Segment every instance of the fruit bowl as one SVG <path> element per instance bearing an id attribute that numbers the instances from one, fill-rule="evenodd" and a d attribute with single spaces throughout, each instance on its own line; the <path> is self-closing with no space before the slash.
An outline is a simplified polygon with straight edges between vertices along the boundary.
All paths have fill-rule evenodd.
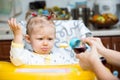
<path id="1" fill-rule="evenodd" d="M 92 16 L 94 17 L 90 18 L 90 23 L 96 28 L 110 28 L 118 22 L 119 20 L 116 15 L 109 13 L 105 13 L 103 14 L 99 15 L 101 14 L 96 14 Z"/>

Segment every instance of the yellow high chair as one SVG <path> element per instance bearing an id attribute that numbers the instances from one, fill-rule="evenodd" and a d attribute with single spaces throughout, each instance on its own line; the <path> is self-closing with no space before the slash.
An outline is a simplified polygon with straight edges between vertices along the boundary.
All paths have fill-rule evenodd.
<path id="1" fill-rule="evenodd" d="M 85 71 L 81 69 L 81 68 L 78 64 L 60 65 L 26 65 L 17 67 L 12 64 L 13 63 L 2 61 L 0 61 L 0 80 L 94 80 L 96 79 L 94 74 L 93 73 L 89 71 Z"/>

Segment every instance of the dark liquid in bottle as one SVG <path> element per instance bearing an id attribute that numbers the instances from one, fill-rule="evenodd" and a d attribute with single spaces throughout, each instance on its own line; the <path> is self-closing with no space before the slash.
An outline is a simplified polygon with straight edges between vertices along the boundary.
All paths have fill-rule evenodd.
<path id="1" fill-rule="evenodd" d="M 85 47 L 82 47 L 78 48 L 74 48 L 74 52 L 77 54 L 78 54 L 85 51 L 87 49 Z"/>

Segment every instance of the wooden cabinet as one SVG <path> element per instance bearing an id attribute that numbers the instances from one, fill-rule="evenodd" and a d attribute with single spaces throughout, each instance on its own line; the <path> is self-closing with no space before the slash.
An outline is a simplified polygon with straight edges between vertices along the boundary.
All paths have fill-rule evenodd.
<path id="1" fill-rule="evenodd" d="M 104 46 L 107 48 L 112 49 L 112 44 L 111 37 L 100 37 L 102 41 Z"/>
<path id="2" fill-rule="evenodd" d="M 112 37 L 112 49 L 119 51 L 120 51 L 120 37 Z"/>
<path id="3" fill-rule="evenodd" d="M 120 51 L 120 36 L 111 37 L 110 35 L 110 37 L 106 36 L 107 37 L 100 37 L 105 47 L 111 49 L 118 51 Z M 120 77 L 120 68 L 117 67 L 109 64 L 106 64 L 107 67 L 113 72 L 115 70 L 117 70 L 119 73 L 119 79 Z M 118 62 L 119 62 L 119 61 L 118 60 Z"/>
<path id="4" fill-rule="evenodd" d="M 0 60 L 10 61 L 9 60 L 9 56 L 10 52 L 9 54 L 10 50 L 11 40 L 0 40 Z"/>

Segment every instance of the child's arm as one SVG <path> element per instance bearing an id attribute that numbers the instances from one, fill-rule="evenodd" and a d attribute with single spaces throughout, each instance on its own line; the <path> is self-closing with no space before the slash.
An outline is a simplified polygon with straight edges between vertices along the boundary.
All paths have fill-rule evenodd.
<path id="1" fill-rule="evenodd" d="M 17 55 L 21 54 L 21 49 L 22 49 L 24 45 L 23 44 L 23 38 L 22 29 L 20 25 L 18 23 L 17 25 L 16 19 L 12 18 L 9 20 L 8 21 L 9 26 L 13 33 L 14 37 L 14 38 L 11 45 L 10 55 L 10 59 L 13 64 L 17 66 L 24 64 L 23 63 L 22 61 Z M 18 48 L 20 49 L 15 49 Z M 14 44 L 13 45 L 13 43 L 14 43 Z M 15 46 L 15 44 L 16 44 L 16 45 Z"/>
<path id="2" fill-rule="evenodd" d="M 12 19 L 8 20 L 8 23 L 10 28 L 13 32 L 14 36 L 13 42 L 16 43 L 23 44 L 23 37 L 22 30 L 21 26 L 17 23 L 15 18 L 10 18 Z"/>

